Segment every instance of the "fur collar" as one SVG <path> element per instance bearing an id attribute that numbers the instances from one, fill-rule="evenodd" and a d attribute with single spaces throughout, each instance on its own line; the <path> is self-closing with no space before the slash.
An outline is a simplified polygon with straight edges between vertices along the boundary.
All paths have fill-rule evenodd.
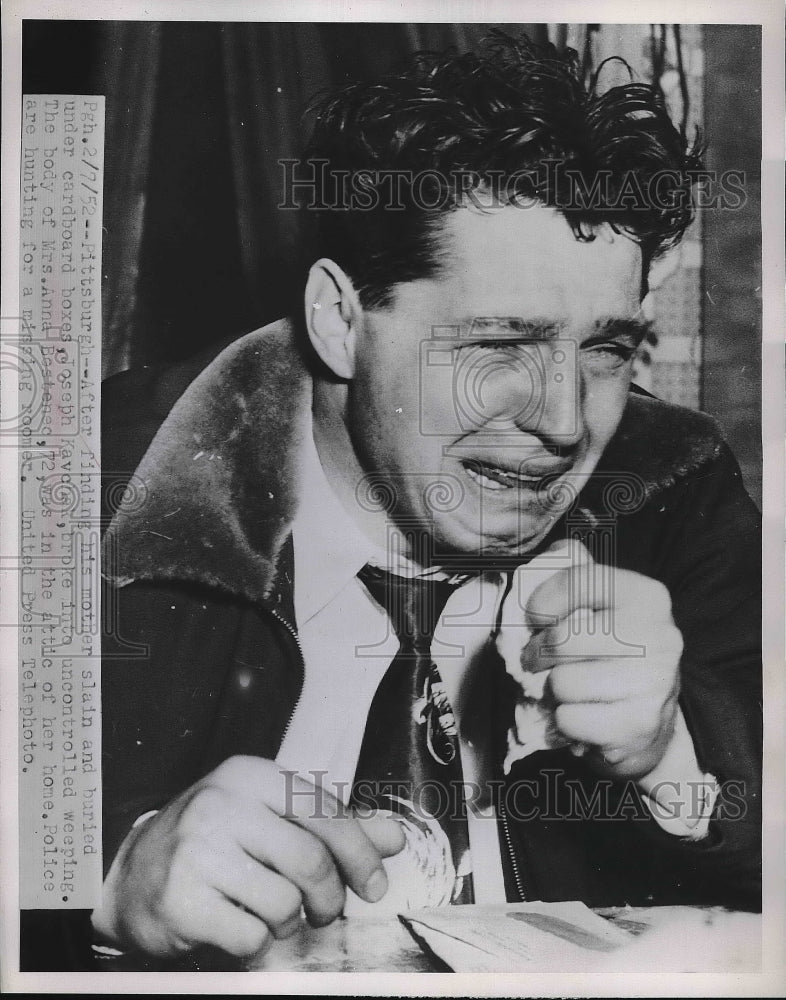
<path id="1" fill-rule="evenodd" d="M 133 482 L 107 532 L 103 546 L 104 576 L 118 587 L 136 580 L 179 580 L 205 584 L 256 602 L 269 603 L 289 545 L 285 547 L 299 494 L 297 458 L 311 407 L 311 378 L 295 344 L 291 325 L 284 320 L 243 337 L 220 354 L 187 389 L 167 417 L 138 467 Z M 631 393 L 621 423 L 590 485 L 582 495 L 582 504 L 591 520 L 604 481 L 627 483 L 643 502 L 715 459 L 723 443 L 716 423 L 706 415 Z"/>

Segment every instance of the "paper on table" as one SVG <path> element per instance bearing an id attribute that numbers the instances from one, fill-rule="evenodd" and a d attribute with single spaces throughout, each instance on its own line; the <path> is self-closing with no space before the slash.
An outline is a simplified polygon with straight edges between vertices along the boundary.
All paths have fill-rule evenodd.
<path id="1" fill-rule="evenodd" d="M 433 908 L 407 912 L 399 916 L 415 939 L 457 972 L 566 971 L 587 971 L 601 958 L 632 941 L 633 937 L 595 914 L 582 902 L 531 902 L 516 904 L 472 905 Z"/>
<path id="2" fill-rule="evenodd" d="M 615 923 L 632 929 L 637 940 L 629 947 L 612 955 L 604 956 L 594 968 L 593 972 L 709 972 L 720 973 L 761 971 L 762 955 L 762 915 L 755 913 L 728 911 L 721 907 L 666 906 L 617 912 L 614 917 Z"/>

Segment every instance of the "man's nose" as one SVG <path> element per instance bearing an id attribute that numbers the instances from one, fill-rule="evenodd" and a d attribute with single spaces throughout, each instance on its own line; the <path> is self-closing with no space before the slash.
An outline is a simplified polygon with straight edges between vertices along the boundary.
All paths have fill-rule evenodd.
<path id="1" fill-rule="evenodd" d="M 513 394 L 511 401 L 515 410 L 514 421 L 521 430 L 534 434 L 549 445 L 569 447 L 577 443 L 583 435 L 580 374 L 578 351 L 572 341 L 531 345 L 523 355 L 519 376 L 508 388 Z"/>

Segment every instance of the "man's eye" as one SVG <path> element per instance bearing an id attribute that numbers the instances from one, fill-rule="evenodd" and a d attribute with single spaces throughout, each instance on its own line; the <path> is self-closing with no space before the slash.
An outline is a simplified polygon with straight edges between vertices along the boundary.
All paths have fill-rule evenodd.
<path id="1" fill-rule="evenodd" d="M 582 355 L 584 359 L 584 363 L 594 370 L 613 370 L 622 366 L 632 358 L 636 351 L 634 346 L 613 342 L 604 342 L 582 346 Z"/>

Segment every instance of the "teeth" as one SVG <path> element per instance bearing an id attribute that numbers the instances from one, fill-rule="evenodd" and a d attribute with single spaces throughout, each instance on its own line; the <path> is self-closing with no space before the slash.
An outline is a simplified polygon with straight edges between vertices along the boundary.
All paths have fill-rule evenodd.
<path id="1" fill-rule="evenodd" d="M 488 477 L 469 466 L 465 466 L 465 470 L 470 477 L 480 485 L 485 488 L 495 490 L 501 490 L 510 489 L 517 484 L 529 484 L 538 482 L 537 478 L 518 474 L 498 468 L 497 471 L 508 479 L 509 483 L 501 483 Z"/>
<path id="2" fill-rule="evenodd" d="M 484 475 L 477 472 L 471 468 L 465 467 L 465 470 L 470 477 L 480 485 L 486 488 L 494 490 L 502 490 L 512 488 L 512 484 L 508 486 L 490 479 Z"/>

